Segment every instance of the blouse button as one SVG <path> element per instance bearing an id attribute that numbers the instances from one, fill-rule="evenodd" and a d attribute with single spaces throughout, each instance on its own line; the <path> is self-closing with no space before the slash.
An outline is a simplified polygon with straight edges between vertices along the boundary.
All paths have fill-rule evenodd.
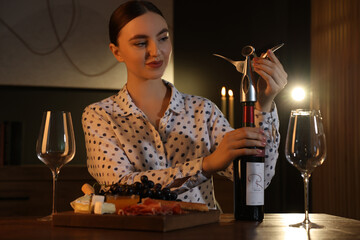
<path id="1" fill-rule="evenodd" d="M 160 162 L 160 166 L 164 166 L 166 164 L 164 162 Z"/>

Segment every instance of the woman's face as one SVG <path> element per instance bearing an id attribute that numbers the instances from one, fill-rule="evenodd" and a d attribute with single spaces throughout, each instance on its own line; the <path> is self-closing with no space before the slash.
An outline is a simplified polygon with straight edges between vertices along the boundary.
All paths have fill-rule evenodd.
<path id="1" fill-rule="evenodd" d="M 157 79 L 161 78 L 168 63 L 172 48 L 171 42 L 169 38 L 169 33 L 167 24 L 163 17 L 153 12 L 148 12 L 128 22 L 120 31 L 118 38 L 118 47 L 110 43 L 110 48 L 117 60 L 126 64 L 128 75 L 128 79 L 134 78 L 143 79 Z"/>

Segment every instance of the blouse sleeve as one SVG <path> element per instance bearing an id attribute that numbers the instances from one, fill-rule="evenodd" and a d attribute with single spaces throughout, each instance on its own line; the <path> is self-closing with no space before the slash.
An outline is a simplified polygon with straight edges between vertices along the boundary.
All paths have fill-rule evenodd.
<path id="1" fill-rule="evenodd" d="M 275 168 L 278 156 L 278 150 L 280 141 L 279 126 L 279 120 L 275 103 L 272 112 L 262 112 L 255 109 L 255 125 L 262 128 L 265 132 L 267 139 L 267 144 L 265 148 L 265 174 L 264 172 L 265 180 L 264 178 L 265 187 L 269 186 L 271 180 L 275 174 Z M 218 174 L 226 177 L 233 181 L 233 168 L 232 163 L 226 170 L 218 172 Z M 215 145 L 218 145 L 218 143 L 223 137 L 223 133 L 221 137 L 217 137 Z"/>
<path id="2" fill-rule="evenodd" d="M 92 106 L 85 108 L 82 118 L 82 123 L 85 136 L 87 155 L 87 165 L 89 173 L 102 185 L 110 185 L 119 182 L 122 184 L 131 184 L 140 180 L 141 176 L 145 175 L 155 183 L 160 183 L 163 187 L 168 187 L 180 193 L 184 192 L 208 180 L 202 173 L 202 162 L 203 158 L 197 158 L 186 161 L 167 168 L 148 170 L 141 169 L 142 160 L 137 161 L 128 157 L 129 150 L 127 147 L 128 143 L 119 142 L 115 132 L 119 126 L 114 125 L 102 108 Z M 164 159 L 160 159 L 159 156 L 155 156 L 160 165 Z M 136 148 L 135 146 L 129 145 Z"/>

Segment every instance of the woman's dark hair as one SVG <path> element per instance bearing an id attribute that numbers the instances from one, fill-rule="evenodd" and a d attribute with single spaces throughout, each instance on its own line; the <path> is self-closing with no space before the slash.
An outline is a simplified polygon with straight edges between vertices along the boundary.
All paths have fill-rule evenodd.
<path id="1" fill-rule="evenodd" d="M 118 35 L 121 29 L 129 22 L 135 18 L 144 14 L 148 12 L 153 12 L 160 15 L 164 18 L 162 12 L 152 3 L 148 1 L 134 0 L 125 3 L 121 5 L 112 13 L 109 24 L 109 32 L 110 42 L 117 46 L 117 41 Z"/>

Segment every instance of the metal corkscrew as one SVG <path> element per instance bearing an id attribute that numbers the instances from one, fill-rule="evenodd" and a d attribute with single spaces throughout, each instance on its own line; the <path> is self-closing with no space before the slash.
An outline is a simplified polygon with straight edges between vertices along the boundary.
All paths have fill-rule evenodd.
<path id="1" fill-rule="evenodd" d="M 244 67 L 244 61 L 235 61 L 231 59 L 221 55 L 217 54 L 213 54 L 213 55 L 224 59 L 229 62 L 235 66 L 237 71 L 241 73 L 243 73 Z M 284 44 L 285 43 L 280 43 L 282 44 L 277 45 L 272 48 L 271 49 L 272 52 L 274 52 L 281 48 Z M 255 58 L 257 56 L 255 52 L 255 48 L 254 48 L 251 46 L 247 46 L 243 48 L 244 51 L 244 48 L 251 47 L 253 49 L 252 54 Z M 267 57 L 267 53 L 264 53 L 261 57 L 261 58 L 265 58 Z M 242 52 L 243 54 L 243 51 Z"/>

